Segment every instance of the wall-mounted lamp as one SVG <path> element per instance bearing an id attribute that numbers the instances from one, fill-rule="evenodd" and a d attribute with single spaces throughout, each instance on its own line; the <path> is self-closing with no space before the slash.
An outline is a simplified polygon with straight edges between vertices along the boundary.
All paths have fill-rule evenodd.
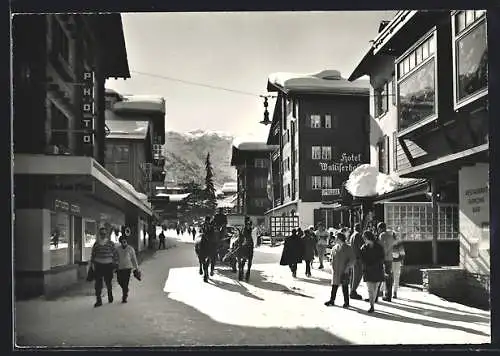
<path id="1" fill-rule="evenodd" d="M 268 96 L 261 95 L 260 97 L 264 98 L 264 109 L 265 107 L 264 114 L 264 119 L 259 123 L 266 125 L 266 126 L 270 124 L 271 124 L 271 122 L 269 118 L 268 105 L 268 98 L 275 98 L 275 96 L 266 95 Z"/>

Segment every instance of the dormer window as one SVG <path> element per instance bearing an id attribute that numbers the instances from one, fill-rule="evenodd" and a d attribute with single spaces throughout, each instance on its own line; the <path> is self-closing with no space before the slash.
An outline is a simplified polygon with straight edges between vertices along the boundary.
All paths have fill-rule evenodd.
<path id="1" fill-rule="evenodd" d="M 487 94 L 488 88 L 488 61 L 487 44 L 486 21 L 486 10 L 467 10 L 465 11 L 457 11 L 452 15 L 454 58 L 453 64 L 455 85 L 454 87 L 456 108 L 463 106 Z"/>

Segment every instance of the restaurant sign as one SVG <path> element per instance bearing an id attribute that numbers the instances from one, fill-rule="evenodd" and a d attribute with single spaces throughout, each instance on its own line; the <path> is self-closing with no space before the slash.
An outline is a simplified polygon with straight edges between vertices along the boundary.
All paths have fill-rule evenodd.
<path id="1" fill-rule="evenodd" d="M 361 153 L 356 154 L 352 153 L 348 154 L 349 153 L 341 153 L 340 161 L 327 163 L 328 162 L 319 162 L 320 168 L 322 172 L 346 173 L 350 173 L 355 170 L 358 166 L 362 164 L 362 157 Z"/>
<path id="2" fill-rule="evenodd" d="M 83 113 L 81 123 L 81 128 L 83 132 L 82 138 L 85 150 L 91 150 L 93 145 L 94 133 L 94 119 L 95 115 L 94 104 L 94 87 L 95 79 L 93 71 L 85 71 L 83 74 L 82 99 L 82 109 Z"/>

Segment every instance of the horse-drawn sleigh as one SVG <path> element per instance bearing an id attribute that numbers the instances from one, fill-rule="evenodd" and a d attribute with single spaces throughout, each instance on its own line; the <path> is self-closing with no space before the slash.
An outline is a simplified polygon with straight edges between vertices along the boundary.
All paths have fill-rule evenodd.
<path id="1" fill-rule="evenodd" d="M 231 267 L 233 272 L 239 272 L 238 275 L 239 280 L 243 280 L 244 268 L 247 263 L 247 270 L 245 276 L 247 282 L 250 277 L 250 271 L 252 263 L 254 246 L 251 234 L 251 229 L 241 229 L 237 227 L 229 226 L 222 230 L 216 231 L 212 228 L 206 227 L 202 232 L 201 237 L 195 242 L 195 250 L 199 260 L 200 266 L 199 273 L 204 276 L 204 281 L 208 283 L 209 269 L 210 266 L 210 276 L 213 276 L 215 267 L 217 260 Z"/>

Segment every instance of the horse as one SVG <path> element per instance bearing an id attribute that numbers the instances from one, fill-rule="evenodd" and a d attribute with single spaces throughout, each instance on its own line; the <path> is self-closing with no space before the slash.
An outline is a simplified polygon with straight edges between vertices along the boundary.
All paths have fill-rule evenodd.
<path id="1" fill-rule="evenodd" d="M 238 239 L 236 243 L 236 250 L 235 252 L 237 261 L 238 269 L 238 278 L 240 281 L 243 280 L 244 268 L 246 263 L 248 263 L 246 272 L 245 276 L 245 280 L 248 282 L 250 278 L 250 272 L 253 260 L 254 246 L 253 240 L 251 234 L 251 230 L 244 228 L 239 234 Z"/>
<path id="2" fill-rule="evenodd" d="M 195 242 L 195 251 L 198 258 L 199 264 L 199 274 L 203 276 L 203 280 L 208 283 L 209 273 L 209 264 L 210 266 L 210 276 L 214 276 L 215 258 L 217 248 L 216 243 L 213 232 L 209 229 L 204 228 L 200 238 Z"/>

